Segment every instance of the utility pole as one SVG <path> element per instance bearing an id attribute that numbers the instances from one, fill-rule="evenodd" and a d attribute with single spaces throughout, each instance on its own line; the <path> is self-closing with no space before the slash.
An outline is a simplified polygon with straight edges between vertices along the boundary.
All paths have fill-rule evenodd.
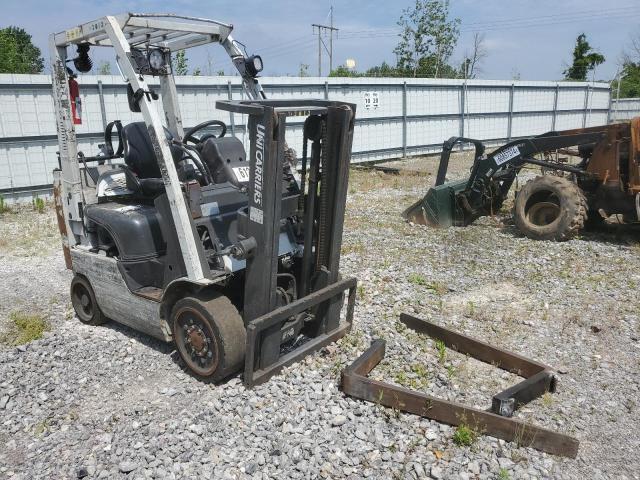
<path id="1" fill-rule="evenodd" d="M 317 28 L 318 40 L 318 76 L 322 76 L 322 46 L 326 50 L 329 56 L 329 68 L 330 66 L 329 74 L 333 68 L 332 58 L 333 56 L 333 32 L 340 29 L 333 27 L 333 7 L 330 8 L 330 25 L 311 24 L 315 33 Z M 322 33 L 329 31 L 329 49 L 322 38 Z"/>

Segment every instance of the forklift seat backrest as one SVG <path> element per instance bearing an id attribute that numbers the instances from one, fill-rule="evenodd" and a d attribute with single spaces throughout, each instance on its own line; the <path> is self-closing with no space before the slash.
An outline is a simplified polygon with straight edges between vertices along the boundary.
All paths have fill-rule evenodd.
<path id="1" fill-rule="evenodd" d="M 161 178 L 160 169 L 145 122 L 134 122 L 124 126 L 122 133 L 122 140 L 124 144 L 124 159 L 125 163 L 140 179 L 155 178 Z M 179 161 L 182 156 L 182 152 L 178 147 L 170 146 L 174 161 Z M 173 137 L 169 130 L 165 128 L 165 133 L 170 141 Z"/>

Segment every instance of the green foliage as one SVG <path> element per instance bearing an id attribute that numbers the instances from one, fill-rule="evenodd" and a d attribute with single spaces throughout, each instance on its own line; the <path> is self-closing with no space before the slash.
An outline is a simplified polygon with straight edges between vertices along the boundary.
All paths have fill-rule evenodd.
<path id="1" fill-rule="evenodd" d="M 111 66 L 110 62 L 105 61 L 101 61 L 99 65 L 98 66 L 98 75 L 111 75 Z"/>
<path id="2" fill-rule="evenodd" d="M 16 346 L 25 344 L 34 340 L 42 338 L 44 332 L 49 330 L 49 325 L 40 315 L 34 314 L 26 314 L 18 311 L 10 313 L 9 318 L 10 322 L 9 329 L 6 334 L 1 338 L 2 342 L 11 346 Z"/>
<path id="3" fill-rule="evenodd" d="M 446 358 L 446 347 L 445 343 L 441 340 L 437 340 L 435 344 L 436 349 L 438 354 L 438 359 L 439 363 L 443 364 L 445 362 Z"/>
<path id="4" fill-rule="evenodd" d="M 309 75 L 309 66 L 310 65 L 301 63 L 299 66 L 299 70 L 298 75 L 300 77 L 308 77 Z M 330 74 L 329 76 L 332 76 L 331 73 L 333 73 L 333 70 Z M 340 76 L 338 75 L 332 75 L 335 76 Z"/>
<path id="5" fill-rule="evenodd" d="M 186 56 L 185 50 L 179 50 L 175 56 L 175 75 L 188 75 L 188 60 Z"/>
<path id="6" fill-rule="evenodd" d="M 586 81 L 588 72 L 593 70 L 596 66 L 601 64 L 605 61 L 605 57 L 601 54 L 593 50 L 592 48 L 586 39 L 586 35 L 583 33 L 577 37 L 573 53 L 573 63 L 568 69 L 563 72 L 566 80 Z"/>
<path id="7" fill-rule="evenodd" d="M 400 40 L 394 51 L 398 58 L 398 69 L 415 77 L 425 77 L 442 78 L 452 74 L 451 67 L 447 68 L 447 61 L 451 56 L 458 41 L 460 18 L 449 19 L 449 0 L 416 0 L 415 5 L 404 10 L 398 24 L 401 28 Z"/>
<path id="8" fill-rule="evenodd" d="M 32 203 L 33 205 L 33 209 L 39 213 L 43 213 L 45 209 L 45 201 L 41 198 L 36 195 L 33 199 Z"/>
<path id="9" fill-rule="evenodd" d="M 456 429 L 453 436 L 453 441 L 456 445 L 461 446 L 470 446 L 476 441 L 477 435 L 475 431 L 464 423 L 461 423 Z"/>
<path id="10" fill-rule="evenodd" d="M 505 468 L 501 468 L 498 474 L 498 479 L 501 480 L 510 480 L 511 478 L 509 473 L 507 469 Z"/>
<path id="11" fill-rule="evenodd" d="M 416 273 L 413 273 L 408 276 L 408 281 L 413 284 L 418 285 L 424 286 L 428 285 L 428 281 L 425 277 L 421 275 Z"/>
<path id="12" fill-rule="evenodd" d="M 193 70 L 192 75 L 195 76 L 201 76 L 202 74 L 201 69 L 198 67 L 197 67 Z"/>
<path id="13" fill-rule="evenodd" d="M 218 70 L 217 72 L 217 76 L 224 76 L 225 74 L 224 70 Z"/>
<path id="14" fill-rule="evenodd" d="M 624 63 L 620 78 L 620 98 L 633 98 L 640 97 L 640 62 L 634 62 L 629 60 Z M 618 80 L 615 80 L 612 84 L 612 90 L 614 95 L 617 95 L 618 84 Z"/>
<path id="15" fill-rule="evenodd" d="M 44 66 L 44 61 L 41 55 L 41 51 L 33 44 L 31 36 L 24 29 L 14 26 L 10 26 L 5 28 L 0 29 L 0 73 L 29 74 L 33 74 L 42 73 Z"/>
<path id="16" fill-rule="evenodd" d="M 342 65 L 336 68 L 330 72 L 329 77 L 358 77 L 363 75 L 359 73 L 352 69 L 348 69 L 348 68 Z M 305 75 L 300 75 L 303 76 Z"/>
<path id="17" fill-rule="evenodd" d="M 0 214 L 9 212 L 10 210 L 10 208 L 6 203 L 4 198 L 1 194 L 0 196 Z"/>

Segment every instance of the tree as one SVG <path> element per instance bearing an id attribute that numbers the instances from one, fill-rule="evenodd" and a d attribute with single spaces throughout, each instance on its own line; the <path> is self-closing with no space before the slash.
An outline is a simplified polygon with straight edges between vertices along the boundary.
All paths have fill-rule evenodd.
<path id="1" fill-rule="evenodd" d="M 640 32 L 631 38 L 630 44 L 625 50 L 622 55 L 622 69 L 618 78 L 612 82 L 612 90 L 617 93 L 618 87 L 620 98 L 640 97 Z"/>
<path id="2" fill-rule="evenodd" d="M 185 50 L 178 50 L 175 56 L 175 75 L 188 75 L 188 60 L 186 57 Z"/>
<path id="3" fill-rule="evenodd" d="M 197 67 L 193 70 L 192 75 L 195 76 L 201 76 L 202 73 L 200 68 L 198 67 Z"/>
<path id="4" fill-rule="evenodd" d="M 24 29 L 13 26 L 0 29 L 0 73 L 29 74 L 34 74 L 41 73 L 44 68 L 44 61 L 41 55 L 41 51 L 33 44 L 31 36 Z"/>
<path id="5" fill-rule="evenodd" d="M 588 72 L 592 71 L 596 66 L 601 64 L 605 61 L 605 57 L 601 54 L 593 50 L 592 48 L 586 39 L 586 35 L 583 33 L 577 37 L 573 53 L 573 63 L 568 69 L 563 72 L 566 80 L 586 81 Z"/>
<path id="6" fill-rule="evenodd" d="M 98 75 L 111 75 L 111 65 L 110 63 L 106 61 L 102 61 L 98 66 Z"/>
<path id="7" fill-rule="evenodd" d="M 481 64 L 488 54 L 485 44 L 485 34 L 475 32 L 473 40 L 473 48 L 471 53 L 465 52 L 462 64 L 460 70 L 460 76 L 465 79 L 469 78 L 470 79 L 476 78 L 479 73 L 481 73 Z"/>
<path id="8" fill-rule="evenodd" d="M 350 69 L 343 65 L 340 65 L 329 73 L 329 77 L 357 77 L 362 75 L 360 74 L 354 70 Z"/>
<path id="9" fill-rule="evenodd" d="M 640 63 L 630 62 L 626 62 L 623 66 L 619 79 L 613 80 L 611 87 L 617 97 L 618 81 L 619 81 L 620 92 L 619 94 L 621 98 L 635 98 L 640 97 Z"/>
<path id="10" fill-rule="evenodd" d="M 399 76 L 400 73 L 397 68 L 395 68 L 383 61 L 380 66 L 375 66 L 370 68 L 366 71 L 365 76 L 380 77 L 392 77 Z"/>
<path id="11" fill-rule="evenodd" d="M 301 63 L 299 66 L 299 70 L 298 75 L 300 77 L 308 77 L 309 75 L 308 70 L 310 65 Z"/>
<path id="12" fill-rule="evenodd" d="M 399 42 L 394 51 L 398 58 L 397 67 L 401 70 L 412 73 L 414 77 L 425 76 L 442 77 L 445 70 L 444 66 L 450 58 L 457 43 L 459 32 L 460 18 L 449 19 L 449 0 L 416 0 L 415 5 L 404 10 L 398 24 L 402 29 Z M 429 67 L 428 71 L 423 70 L 425 66 Z M 430 60 L 421 61 L 426 58 Z"/>

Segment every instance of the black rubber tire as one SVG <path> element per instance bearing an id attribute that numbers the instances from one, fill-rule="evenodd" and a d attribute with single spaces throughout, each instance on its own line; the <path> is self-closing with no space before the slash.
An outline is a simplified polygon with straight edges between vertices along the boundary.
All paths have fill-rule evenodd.
<path id="1" fill-rule="evenodd" d="M 227 297 L 217 292 L 207 292 L 183 298 L 176 302 L 171 311 L 170 321 L 173 337 L 178 353 L 190 374 L 202 381 L 209 382 L 218 381 L 238 371 L 243 364 L 245 355 L 246 331 L 243 320 L 236 308 Z M 193 353 L 197 348 L 191 348 L 192 344 L 187 342 L 187 334 L 185 327 L 190 318 L 199 328 L 199 333 L 195 338 L 199 335 L 205 339 L 208 343 L 206 350 Z M 208 361 L 204 357 L 211 352 L 211 362 L 201 366 L 197 358 L 204 362 Z"/>
<path id="2" fill-rule="evenodd" d="M 76 274 L 71 281 L 70 291 L 71 301 L 77 316 L 82 323 L 89 325 L 96 326 L 104 324 L 107 320 L 101 311 L 97 303 L 94 291 L 89 282 L 85 277 Z"/>
<path id="3" fill-rule="evenodd" d="M 592 230 L 590 229 L 596 230 L 602 228 L 605 224 L 606 221 L 598 211 L 590 209 L 587 213 L 587 218 L 585 219 L 584 226 L 585 230 Z"/>
<path id="4" fill-rule="evenodd" d="M 588 217 L 588 207 L 586 199 L 581 189 L 574 183 L 567 178 L 548 175 L 544 175 L 529 181 L 517 194 L 514 207 L 514 221 L 518 229 L 529 238 L 539 240 L 545 240 L 566 241 L 573 237 L 583 228 Z"/>

